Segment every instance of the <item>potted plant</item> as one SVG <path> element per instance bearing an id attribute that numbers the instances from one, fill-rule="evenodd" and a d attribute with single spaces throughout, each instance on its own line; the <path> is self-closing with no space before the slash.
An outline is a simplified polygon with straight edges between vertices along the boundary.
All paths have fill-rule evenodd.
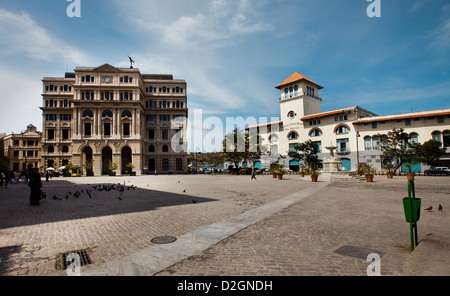
<path id="1" fill-rule="evenodd" d="M 285 175 L 286 173 L 285 166 L 281 164 L 275 164 L 273 167 L 273 172 L 279 180 L 282 180 L 284 174 Z"/>
<path id="2" fill-rule="evenodd" d="M 386 174 L 388 179 L 392 179 L 394 175 L 395 166 L 393 164 L 389 163 L 385 165 L 384 166 L 385 171 L 386 169 Z"/>
<path id="3" fill-rule="evenodd" d="M 373 182 L 373 179 L 375 170 L 374 170 L 372 165 L 371 164 L 367 164 L 365 165 L 364 166 L 364 172 L 366 180 L 366 182 Z"/>
<path id="4" fill-rule="evenodd" d="M 109 164 L 109 169 L 110 171 L 109 176 L 116 176 L 116 172 L 115 172 L 118 168 L 118 163 L 114 162 L 114 164 L 110 159 Z"/>
<path id="5" fill-rule="evenodd" d="M 362 176 L 364 173 L 364 164 L 358 164 L 356 169 L 356 173 L 357 175 Z"/>
<path id="6" fill-rule="evenodd" d="M 310 165 L 310 166 L 307 170 L 307 174 L 311 176 L 311 181 L 314 182 L 318 182 L 318 178 L 320 174 L 319 169 L 316 165 Z"/>
<path id="7" fill-rule="evenodd" d="M 305 167 L 302 163 L 300 166 L 300 177 L 304 177 L 305 175 Z"/>
<path id="8" fill-rule="evenodd" d="M 133 172 L 133 170 L 135 167 L 131 162 L 127 164 L 128 169 L 129 167 L 129 172 L 130 176 L 136 176 L 136 172 Z"/>

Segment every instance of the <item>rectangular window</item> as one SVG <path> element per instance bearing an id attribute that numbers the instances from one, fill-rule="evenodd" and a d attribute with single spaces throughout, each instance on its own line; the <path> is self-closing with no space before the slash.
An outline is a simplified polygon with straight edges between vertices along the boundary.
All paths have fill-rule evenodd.
<path id="1" fill-rule="evenodd" d="M 347 138 L 345 139 L 337 139 L 337 152 L 349 152 L 349 139 Z"/>
<path id="2" fill-rule="evenodd" d="M 123 135 L 126 136 L 130 136 L 130 123 L 124 123 L 123 126 Z"/>
<path id="3" fill-rule="evenodd" d="M 104 136 L 110 136 L 111 134 L 111 124 L 109 123 L 104 123 Z"/>
<path id="4" fill-rule="evenodd" d="M 69 130 L 67 129 L 63 129 L 62 132 L 62 139 L 64 140 L 68 140 L 69 138 Z"/>
<path id="5" fill-rule="evenodd" d="M 84 123 L 84 135 L 87 136 L 91 136 L 91 123 Z"/>
<path id="6" fill-rule="evenodd" d="M 443 116 L 439 116 L 437 121 L 439 122 L 437 123 L 444 123 L 444 117 Z"/>
<path id="7" fill-rule="evenodd" d="M 168 129 L 162 129 L 162 139 L 164 140 L 168 140 L 169 138 L 169 134 Z"/>
<path id="8" fill-rule="evenodd" d="M 321 141 L 316 141 L 311 143 L 316 144 L 318 151 L 318 153 L 322 153 L 322 148 Z"/>
<path id="9" fill-rule="evenodd" d="M 148 131 L 148 138 L 152 140 L 155 139 L 155 130 L 151 129 L 149 130 Z"/>
<path id="10" fill-rule="evenodd" d="M 377 124 L 378 123 L 374 122 L 372 124 L 372 129 L 377 129 Z"/>
<path id="11" fill-rule="evenodd" d="M 296 150 L 297 143 L 293 143 L 289 144 L 289 152 L 295 152 Z"/>
<path id="12" fill-rule="evenodd" d="M 47 138 L 48 140 L 52 140 L 55 139 L 55 131 L 53 129 L 49 129 L 48 131 L 47 129 Z"/>
<path id="13" fill-rule="evenodd" d="M 410 126 L 411 124 L 411 120 L 409 119 L 405 119 L 405 124 L 406 126 Z"/>

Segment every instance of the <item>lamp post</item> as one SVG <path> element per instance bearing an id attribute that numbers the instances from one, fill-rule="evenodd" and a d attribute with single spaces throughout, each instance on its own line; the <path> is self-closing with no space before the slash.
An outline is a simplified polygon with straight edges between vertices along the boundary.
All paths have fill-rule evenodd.
<path id="1" fill-rule="evenodd" d="M 358 130 L 356 133 L 356 138 L 357 154 L 357 168 L 358 168 L 360 164 L 359 161 L 359 143 L 358 145 L 360 134 Z"/>

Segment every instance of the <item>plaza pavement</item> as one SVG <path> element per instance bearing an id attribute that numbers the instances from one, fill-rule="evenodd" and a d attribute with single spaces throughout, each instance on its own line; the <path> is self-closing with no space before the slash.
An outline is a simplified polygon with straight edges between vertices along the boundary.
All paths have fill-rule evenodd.
<path id="1" fill-rule="evenodd" d="M 416 177 L 416 196 L 422 198 L 422 217 L 418 224 L 419 245 L 414 252 L 410 251 L 409 224 L 405 222 L 401 198 L 407 196 L 407 177 L 395 177 L 392 181 L 383 176 L 376 176 L 374 184 L 350 178 L 328 178 L 322 175 L 319 183 L 311 183 L 307 177 L 286 176 L 280 181 L 268 176 L 257 176 L 258 181 L 250 180 L 250 176 L 208 175 L 186 175 L 132 177 L 55 178 L 43 184 L 47 197 L 39 206 L 31 207 L 28 200 L 29 188 L 23 184 L 14 184 L 0 190 L 0 275 L 67 275 L 67 271 L 57 269 L 59 254 L 86 249 L 93 263 L 81 267 L 81 275 L 161 275 L 165 276 L 254 275 L 292 276 L 303 275 L 366 275 L 368 253 L 380 254 L 381 275 L 450 275 L 450 214 L 450 192 L 447 177 Z M 92 191 L 91 198 L 85 192 L 96 184 L 126 184 L 122 196 L 117 190 L 105 191 Z M 176 241 L 169 244 L 155 244 L 151 239 L 162 236 L 176 237 Z M 67 194 L 83 190 L 78 199 Z M 430 212 L 423 209 L 431 205 L 435 208 Z M 438 204 L 443 204 L 444 211 L 438 211 Z"/>

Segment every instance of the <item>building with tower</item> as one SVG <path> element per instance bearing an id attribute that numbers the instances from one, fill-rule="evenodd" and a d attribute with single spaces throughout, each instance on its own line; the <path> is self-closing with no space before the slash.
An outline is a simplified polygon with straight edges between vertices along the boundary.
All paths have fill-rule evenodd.
<path id="1" fill-rule="evenodd" d="M 299 162 L 288 158 L 288 153 L 293 150 L 296 144 L 310 140 L 318 145 L 319 151 L 319 158 L 321 162 L 331 154 L 325 147 L 336 147 L 335 156 L 342 162 L 341 171 L 354 171 L 358 164 L 372 164 L 376 170 L 382 171 L 383 161 L 379 147 L 379 140 L 390 131 L 402 128 L 410 136 L 412 141 L 422 143 L 432 139 L 440 141 L 442 146 L 447 148 L 447 154 L 441 158 L 441 165 L 450 167 L 450 109 L 436 110 L 381 116 L 358 106 L 353 106 L 341 109 L 322 111 L 321 106 L 322 100 L 319 95 L 322 86 L 297 72 L 275 87 L 280 91 L 279 103 L 280 107 L 280 121 L 247 127 L 246 131 L 259 133 L 267 150 L 271 152 L 272 157 L 264 157 L 260 160 L 255 161 L 253 165 L 260 168 L 269 168 L 271 162 L 278 158 L 273 155 L 284 157 L 278 160 L 293 171 L 299 170 Z M 412 169 L 416 172 L 426 170 L 427 166 L 421 164 Z"/>

